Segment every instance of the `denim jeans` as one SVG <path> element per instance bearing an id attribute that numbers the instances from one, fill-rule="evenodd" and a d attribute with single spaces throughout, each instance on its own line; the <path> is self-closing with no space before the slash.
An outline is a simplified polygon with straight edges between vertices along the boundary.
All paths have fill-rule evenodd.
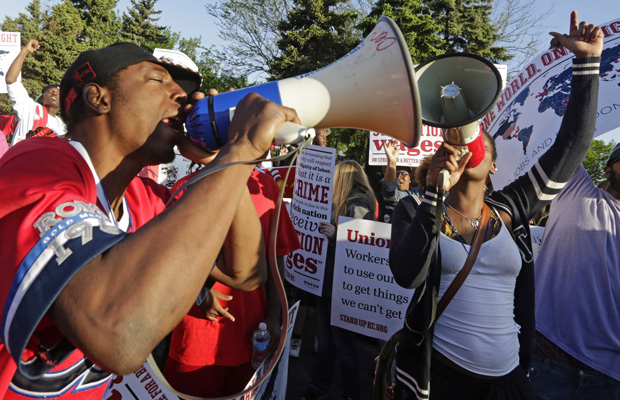
<path id="1" fill-rule="evenodd" d="M 358 376 L 357 337 L 356 333 L 330 325 L 331 299 L 319 298 L 317 302 L 317 311 L 319 315 L 319 334 L 318 353 L 315 359 L 311 379 L 311 385 L 321 393 L 328 393 L 334 371 L 334 366 L 337 358 L 340 366 L 341 378 L 340 393 L 343 398 L 360 399 L 360 382 Z"/>
<path id="2" fill-rule="evenodd" d="M 532 360 L 532 367 L 530 373 L 530 380 L 537 398 L 543 400 L 620 400 L 620 382 L 605 375 L 581 371 L 577 368 L 551 360 L 534 353 Z"/>

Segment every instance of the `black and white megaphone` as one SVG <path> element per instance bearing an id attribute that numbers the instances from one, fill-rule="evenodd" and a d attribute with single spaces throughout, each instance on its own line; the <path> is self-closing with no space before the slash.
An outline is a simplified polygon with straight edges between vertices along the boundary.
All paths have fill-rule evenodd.
<path id="1" fill-rule="evenodd" d="M 227 142 L 228 128 L 235 108 L 239 101 L 249 93 L 254 92 L 271 101 L 295 109 L 303 127 L 288 122 L 276 133 L 275 144 L 297 143 L 314 135 L 314 129 L 342 127 L 376 131 L 394 137 L 410 147 L 417 147 L 422 129 L 419 97 L 411 57 L 403 35 L 393 20 L 385 16 L 380 18 L 371 33 L 353 50 L 337 61 L 321 69 L 294 77 L 224 93 L 198 101 L 186 121 L 188 136 L 193 142 L 209 150 L 217 149 Z"/>
<path id="2" fill-rule="evenodd" d="M 468 168 L 472 168 L 480 164 L 485 154 L 483 137 L 478 121 L 492 109 L 501 94 L 502 88 L 502 78 L 496 67 L 489 61 L 479 56 L 465 53 L 454 53 L 439 56 L 431 59 L 417 66 L 415 72 L 421 100 L 422 118 L 425 125 L 442 128 L 443 140 L 461 151 L 461 156 L 469 152 L 473 154 L 468 164 Z M 440 173 L 438 185 L 443 187 L 449 176 L 446 169 Z"/>

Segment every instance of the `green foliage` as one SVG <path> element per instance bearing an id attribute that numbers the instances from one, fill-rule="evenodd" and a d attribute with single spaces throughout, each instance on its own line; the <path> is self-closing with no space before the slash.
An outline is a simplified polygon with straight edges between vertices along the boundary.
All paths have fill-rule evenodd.
<path id="1" fill-rule="evenodd" d="M 54 78 L 58 75 L 53 75 L 58 69 L 50 59 L 50 55 L 46 54 L 50 46 L 46 39 L 58 28 L 54 25 L 50 28 L 51 13 L 42 11 L 39 0 L 34 0 L 26 6 L 24 13 L 20 13 L 16 18 L 5 17 L 4 21 L 0 26 L 1 31 L 21 32 L 21 44 L 23 45 L 30 39 L 35 39 L 39 40 L 41 48 L 33 55 L 26 58 L 22 70 L 22 81 L 24 86 L 32 97 L 37 97 L 44 86 L 51 82 L 59 82 L 59 79 L 55 81 Z M 12 108 L 10 102 L 6 94 L 2 94 L 0 98 L 0 111 L 3 113 L 12 113 Z"/>
<path id="2" fill-rule="evenodd" d="M 345 129 L 332 129 L 330 134 L 327 138 L 327 146 L 337 149 L 337 154 L 343 153 L 345 159 L 355 160 L 363 166 L 365 166 L 368 155 L 368 142 L 369 134 L 367 130 Z"/>
<path id="3" fill-rule="evenodd" d="M 285 19 L 292 6 L 292 0 L 220 0 L 208 9 L 208 13 L 215 18 L 220 29 L 219 37 L 228 43 L 225 50 L 226 56 L 226 64 L 242 75 L 259 74 L 263 76 L 269 73 L 269 65 L 280 53 L 277 44 L 280 33 L 278 29 L 278 24 Z"/>
<path id="4" fill-rule="evenodd" d="M 119 0 L 72 0 L 74 7 L 79 10 L 80 15 L 85 24 L 84 28 L 79 34 L 79 39 L 89 44 L 89 48 L 100 48 L 118 42 L 121 30 L 122 24 L 120 19 L 114 10 L 117 5 Z"/>
<path id="5" fill-rule="evenodd" d="M 611 152 L 616 144 L 613 141 L 609 143 L 599 140 L 593 140 L 590 148 L 583 162 L 583 166 L 587 171 L 595 185 L 597 185 L 606 180 L 605 171 L 606 162 Z"/>
<path id="6" fill-rule="evenodd" d="M 361 19 L 359 26 L 363 31 L 364 35 L 368 35 L 382 14 L 391 17 L 401 29 L 409 48 L 414 63 L 421 63 L 427 59 L 441 54 L 455 52 L 467 52 L 482 56 L 496 62 L 508 60 L 512 57 L 505 48 L 494 45 L 500 37 L 498 29 L 492 22 L 493 0 L 436 0 L 432 1 L 412 0 L 378 0 L 368 16 Z"/>
<path id="7" fill-rule="evenodd" d="M 170 49 L 174 44 L 173 38 L 168 28 L 156 24 L 162 11 L 155 8 L 157 0 L 131 0 L 131 5 L 122 16 L 122 29 L 121 36 L 123 40 L 136 43 L 152 52 L 156 48 L 166 48 Z"/>
<path id="8" fill-rule="evenodd" d="M 60 0 L 50 9 L 42 12 L 40 0 L 32 0 L 17 18 L 6 17 L 0 27 L 2 31 L 21 32 L 22 46 L 30 39 L 38 39 L 41 48 L 35 53 L 26 57 L 22 71 L 22 81 L 32 98 L 36 98 L 43 87 L 50 83 L 59 83 L 64 73 L 80 52 L 90 49 L 103 47 L 121 41 L 132 41 L 151 51 L 155 48 L 178 48 L 195 61 L 204 77 L 203 89 L 214 88 L 223 91 L 229 88 L 247 86 L 247 79 L 233 76 L 221 68 L 219 56 L 209 49 L 205 49 L 200 46 L 200 38 L 181 39 L 180 34 L 171 32 L 170 28 L 157 25 L 161 11 L 156 9 L 157 0 L 131 0 L 131 5 L 121 20 L 115 11 L 118 0 Z M 0 99 L 0 112 L 4 114 L 12 111 L 11 105 L 6 94 L 1 94 Z"/>
<path id="9" fill-rule="evenodd" d="M 226 91 L 232 88 L 242 88 L 248 86 L 247 78 L 243 77 L 239 77 L 228 71 L 222 69 L 221 64 L 221 59 L 223 56 L 212 49 L 205 48 L 200 45 L 200 38 L 180 39 L 178 34 L 173 34 L 174 43 L 177 43 L 178 49 L 190 57 L 195 62 L 203 76 L 203 82 L 200 90 L 205 92 L 212 88 L 216 89 L 220 92 Z"/>
<path id="10" fill-rule="evenodd" d="M 277 44 L 282 53 L 269 64 L 272 79 L 280 79 L 294 76 L 321 68 L 337 60 L 349 52 L 360 41 L 351 28 L 357 16 L 355 12 L 348 10 L 339 12 L 333 9 L 338 5 L 348 0 L 294 0 L 294 8 L 288 13 L 288 18 L 279 24 L 280 36 Z"/>
<path id="11" fill-rule="evenodd" d="M 364 37 L 370 33 L 376 24 L 380 16 L 384 15 L 392 18 L 401 30 L 406 41 L 414 63 L 418 64 L 429 58 L 444 53 L 441 49 L 443 42 L 438 35 L 438 31 L 427 3 L 420 0 L 379 0 L 375 4 L 368 16 L 361 19 L 359 27 L 363 32 Z"/>
<path id="12" fill-rule="evenodd" d="M 499 40 L 499 32 L 497 27 L 492 23 L 491 19 L 493 8 L 493 0 L 470 0 L 466 1 L 456 0 L 435 0 L 430 3 L 431 14 L 443 43 L 442 49 L 444 53 L 459 52 L 467 52 L 487 58 L 494 62 L 506 61 L 512 58 L 505 48 L 493 45 Z"/>

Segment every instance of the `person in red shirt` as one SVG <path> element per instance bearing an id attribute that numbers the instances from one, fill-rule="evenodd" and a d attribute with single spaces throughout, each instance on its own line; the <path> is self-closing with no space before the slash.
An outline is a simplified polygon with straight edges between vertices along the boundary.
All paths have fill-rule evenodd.
<path id="1" fill-rule="evenodd" d="M 280 334 L 280 306 L 273 280 L 269 276 L 266 287 L 248 292 L 239 291 L 220 283 L 215 283 L 210 292 L 213 297 L 199 306 L 195 305 L 174 330 L 172 335 L 169 356 L 167 360 L 164 375 L 173 387 L 183 393 L 200 397 L 219 397 L 241 392 L 255 373 L 249 361 L 252 351 L 252 334 L 261 321 L 265 321 L 272 335 L 271 343 L 275 345 Z M 256 168 L 252 173 L 248 182 L 248 186 L 252 200 L 260 218 L 267 256 L 272 258 L 273 248 L 270 238 L 279 190 L 274 178 Z M 276 244 L 276 255 L 279 267 L 283 265 L 283 256 L 299 248 L 299 240 L 286 208 L 281 207 Z M 179 181 L 173 188 L 173 193 L 186 179 Z"/>
<path id="2" fill-rule="evenodd" d="M 155 346 L 183 319 L 209 276 L 219 275 L 222 282 L 248 291 L 263 285 L 266 275 L 260 222 L 252 205 L 246 183 L 253 166 L 241 164 L 224 169 L 192 185 L 181 199 L 165 210 L 170 194 L 166 188 L 136 176 L 143 167 L 172 161 L 176 144 L 184 155 L 199 162 L 211 155 L 191 144 L 184 134 L 182 120 L 188 105 L 188 94 L 197 91 L 202 79 L 197 73 L 160 60 L 133 43 L 122 43 L 81 53 L 62 78 L 60 90 L 61 108 L 72 142 L 56 138 L 33 138 L 9 149 L 0 159 L 0 300 L 2 323 L 0 330 L 0 399 L 32 398 L 101 399 L 112 374 L 127 375 L 142 365 Z M 257 159 L 270 147 L 276 130 L 284 121 L 299 122 L 294 112 L 251 93 L 239 103 L 228 133 L 230 139 L 210 164 L 214 166 Z M 226 269 L 212 268 L 222 247 L 235 249 Z M 194 101 L 205 94 L 194 94 Z"/>

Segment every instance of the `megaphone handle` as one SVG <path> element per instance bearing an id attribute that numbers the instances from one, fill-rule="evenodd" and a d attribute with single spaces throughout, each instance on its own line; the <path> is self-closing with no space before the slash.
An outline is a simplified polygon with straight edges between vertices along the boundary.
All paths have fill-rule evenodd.
<path id="1" fill-rule="evenodd" d="M 437 187 L 446 190 L 446 186 L 449 182 L 450 174 L 448 170 L 444 168 L 439 171 L 437 179 Z"/>
<path id="2" fill-rule="evenodd" d="M 277 131 L 274 140 L 274 144 L 284 144 L 299 143 L 310 138 L 314 138 L 317 134 L 313 128 L 307 128 L 301 125 L 296 124 L 291 122 L 284 122 Z"/>

